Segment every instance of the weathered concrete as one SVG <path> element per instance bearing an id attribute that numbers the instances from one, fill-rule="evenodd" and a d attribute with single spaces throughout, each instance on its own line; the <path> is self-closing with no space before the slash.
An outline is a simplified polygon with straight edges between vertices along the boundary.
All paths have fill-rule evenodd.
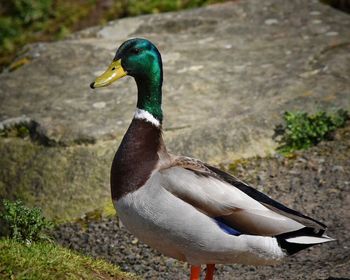
<path id="1" fill-rule="evenodd" d="M 314 1 L 247 0 L 216 5 L 204 8 L 182 12 L 137 17 L 114 21 L 103 27 L 96 27 L 74 34 L 70 39 L 54 43 L 33 45 L 25 55 L 32 61 L 15 71 L 0 74 L 0 120 L 25 116 L 38 122 L 47 137 L 61 145 L 73 145 L 70 149 L 83 149 L 73 143 L 98 141 L 96 145 L 84 146 L 85 150 L 96 149 L 100 143 L 112 139 L 109 149 L 114 150 L 126 129 L 134 111 L 136 99 L 136 87 L 131 78 L 126 78 L 113 86 L 95 91 L 89 90 L 89 84 L 109 63 L 118 45 L 130 37 L 145 37 L 157 44 L 163 56 L 165 77 L 164 82 L 165 140 L 172 152 L 198 157 L 211 162 L 228 161 L 240 156 L 264 155 L 273 151 L 274 143 L 271 139 L 274 125 L 281 121 L 281 113 L 286 110 L 314 111 L 319 109 L 328 110 L 337 107 L 350 108 L 350 16 Z M 108 188 L 109 157 L 107 158 L 99 179 Z M 53 159 L 65 155 L 65 147 L 55 147 L 49 156 Z M 2 182 L 16 182 L 11 185 L 12 192 L 18 194 L 17 188 L 21 183 L 6 175 Z M 82 180 L 79 174 L 65 180 L 65 188 Z M 83 160 L 87 170 L 94 170 L 96 159 Z M 48 154 L 43 152 L 34 159 L 39 169 L 40 164 Z M 74 199 L 64 197 L 64 193 L 58 192 L 54 199 L 67 199 L 67 205 Z M 83 183 L 87 189 L 97 187 L 95 181 Z M 73 174 L 83 162 L 77 161 L 74 166 L 69 164 Z M 34 185 L 35 175 L 28 175 L 27 185 Z M 41 175 L 51 177 L 53 173 L 64 168 L 60 167 Z M 101 203 L 110 195 L 108 191 L 103 198 L 95 200 L 96 204 Z M 85 203 L 81 211 L 92 210 L 89 203 Z M 11 156 L 2 151 L 2 156 L 11 162 Z M 25 172 L 32 172 L 31 165 L 26 164 Z M 11 141 L 4 141 L 3 147 L 13 145 Z M 94 158 L 93 152 L 87 152 Z"/>

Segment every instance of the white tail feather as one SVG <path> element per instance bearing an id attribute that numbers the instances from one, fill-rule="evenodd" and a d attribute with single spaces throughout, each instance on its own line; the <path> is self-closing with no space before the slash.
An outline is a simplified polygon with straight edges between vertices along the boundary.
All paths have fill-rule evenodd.
<path id="1" fill-rule="evenodd" d="M 331 241 L 333 241 L 336 239 L 333 239 L 325 235 L 321 237 L 307 236 L 302 236 L 294 237 L 286 239 L 286 241 L 290 243 L 305 244 L 314 244 L 323 243 Z"/>

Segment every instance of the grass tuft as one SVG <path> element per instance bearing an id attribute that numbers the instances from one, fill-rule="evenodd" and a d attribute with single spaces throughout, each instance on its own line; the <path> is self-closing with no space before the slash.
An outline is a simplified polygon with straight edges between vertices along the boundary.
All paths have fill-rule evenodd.
<path id="1" fill-rule="evenodd" d="M 81 255 L 57 245 L 50 243 L 36 242 L 28 245 L 9 239 L 0 239 L 0 279 L 32 280 L 69 279 L 103 279 L 126 280 L 134 279 L 131 274 L 127 274 L 120 271 L 118 267 L 101 260 L 97 260 Z"/>

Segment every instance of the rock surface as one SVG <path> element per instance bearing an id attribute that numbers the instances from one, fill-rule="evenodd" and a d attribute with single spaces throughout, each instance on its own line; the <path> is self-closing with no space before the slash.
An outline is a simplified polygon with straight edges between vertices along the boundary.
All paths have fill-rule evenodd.
<path id="1" fill-rule="evenodd" d="M 238 177 L 252 184 L 272 197 L 285 204 L 325 223 L 328 227 L 328 235 L 336 239 L 336 241 L 316 246 L 286 259 L 281 264 L 273 266 L 259 267 L 237 265 L 227 266 L 217 265 L 218 271 L 215 279 L 240 279 L 251 280 L 255 279 L 278 280 L 282 279 L 299 280 L 309 279 L 345 280 L 350 280 L 350 241 L 349 237 L 350 225 L 350 196 L 349 192 L 350 184 L 350 121 L 347 128 L 340 130 L 335 141 L 321 143 L 307 152 L 298 153 L 295 158 L 272 157 L 263 159 L 259 158 L 235 162 L 230 167 L 233 173 Z M 165 257 L 139 242 L 124 228 L 119 228 L 116 219 L 105 219 L 96 221 L 88 221 L 83 227 L 78 224 L 70 224 L 62 225 L 56 229 L 55 238 L 63 245 L 92 256 L 106 259 L 120 266 L 123 270 L 133 272 L 139 275 L 144 279 L 188 279 L 188 268 L 185 264 Z"/>
<path id="2" fill-rule="evenodd" d="M 21 117 L 38 122 L 41 132 L 55 147 L 36 146 L 28 141 L 1 139 L 1 170 L 0 197 L 19 197 L 42 207 L 48 216 L 53 217 L 68 213 L 64 218 L 75 217 L 106 203 L 109 198 L 109 167 L 113 154 L 132 117 L 136 102 L 135 85 L 131 78 L 125 78 L 114 86 L 96 91 L 89 90 L 89 84 L 109 63 L 117 47 L 128 38 L 138 36 L 148 38 L 158 46 L 163 56 L 165 80 L 164 85 L 165 139 L 171 152 L 197 157 L 212 163 L 226 161 L 243 156 L 265 155 L 272 152 L 275 144 L 271 139 L 274 126 L 281 121 L 281 113 L 286 110 L 329 110 L 340 106 L 346 109 L 350 107 L 350 17 L 316 1 L 247 0 L 230 2 L 188 11 L 130 18 L 114 21 L 103 27 L 95 27 L 75 34 L 65 41 L 32 45 L 22 56 L 31 62 L 12 72 L 5 72 L 0 75 L 0 121 Z M 16 169 L 18 157 L 25 168 Z M 55 201 L 54 208 L 46 201 Z M 68 196 L 65 189 L 74 194 Z"/>

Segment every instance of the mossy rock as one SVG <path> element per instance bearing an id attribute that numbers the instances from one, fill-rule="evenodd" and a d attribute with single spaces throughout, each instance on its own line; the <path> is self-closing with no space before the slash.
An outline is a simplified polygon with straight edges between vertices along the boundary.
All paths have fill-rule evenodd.
<path id="1" fill-rule="evenodd" d="M 18 138 L 0 138 L 0 197 L 10 199 L 20 199 L 30 206 L 37 206 L 43 209 L 44 215 L 54 220 L 67 220 L 81 217 L 85 213 L 104 207 L 110 203 L 109 175 L 110 167 L 116 146 L 114 140 L 94 145 L 77 145 L 69 147 L 45 147 Z"/>

